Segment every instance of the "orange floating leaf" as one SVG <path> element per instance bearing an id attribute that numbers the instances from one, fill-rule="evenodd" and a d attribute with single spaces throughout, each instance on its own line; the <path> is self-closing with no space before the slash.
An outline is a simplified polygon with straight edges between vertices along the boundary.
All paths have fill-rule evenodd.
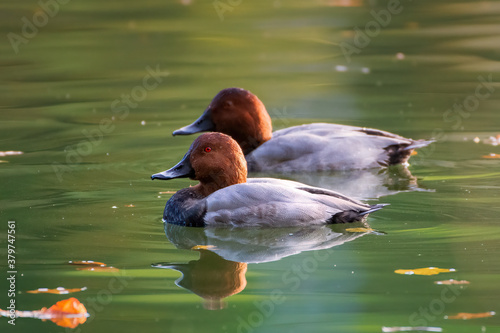
<path id="1" fill-rule="evenodd" d="M 408 270 L 401 269 L 395 270 L 395 273 L 399 274 L 410 275 L 434 275 L 447 272 L 453 272 L 457 271 L 453 268 L 448 269 L 444 269 L 435 267 L 426 267 L 428 268 L 410 269 L 406 269 Z"/>
<path id="2" fill-rule="evenodd" d="M 112 266 L 108 266 L 105 264 L 101 262 L 87 261 L 69 261 L 69 264 L 74 265 L 80 265 L 84 267 L 77 268 L 77 270 L 94 271 L 102 272 L 103 271 L 110 271 L 115 272 L 119 271 L 119 269 Z"/>
<path id="3" fill-rule="evenodd" d="M 494 316 L 496 313 L 493 311 L 489 311 L 491 312 L 475 313 L 459 313 L 455 315 L 447 316 L 443 317 L 446 319 L 459 319 L 466 320 L 480 318 L 485 318 Z"/>
<path id="4" fill-rule="evenodd" d="M 419 153 L 415 150 L 413 150 L 410 155 L 411 156 L 419 155 L 417 154 Z"/>
<path id="5" fill-rule="evenodd" d="M 60 294 L 66 294 L 78 292 L 83 291 L 87 289 L 86 287 L 78 288 L 67 289 L 62 287 L 57 287 L 56 289 L 40 288 L 33 290 L 26 291 L 26 293 L 30 293 L 37 294 L 41 293 Z"/>
<path id="6" fill-rule="evenodd" d="M 488 155 L 483 155 L 482 158 L 491 159 L 500 159 L 500 154 L 491 153 Z"/>
<path id="7" fill-rule="evenodd" d="M 136 206 L 132 204 L 128 204 L 128 205 L 123 206 L 125 207 L 132 208 Z"/>
<path id="8" fill-rule="evenodd" d="M 85 261 L 69 261 L 69 264 L 74 265 L 82 265 L 99 266 L 103 266 L 101 267 L 107 266 L 107 265 L 101 262 L 87 261 L 83 260 Z"/>
<path id="9" fill-rule="evenodd" d="M 465 280 L 458 280 L 450 279 L 448 280 L 436 281 L 433 283 L 440 285 L 461 285 L 470 284 L 470 282 Z"/>
<path id="10" fill-rule="evenodd" d="M 84 271 L 106 272 L 118 272 L 119 270 L 119 269 L 112 266 L 92 266 L 88 267 L 85 267 L 77 268 L 77 270 Z"/>
<path id="11" fill-rule="evenodd" d="M 358 232 L 356 233 L 369 232 L 374 231 L 373 229 L 369 228 L 363 228 L 359 227 L 361 228 L 349 228 L 345 229 L 345 231 L 350 232 Z"/>
<path id="12" fill-rule="evenodd" d="M 48 309 L 44 307 L 40 310 L 28 311 L 23 311 L 15 310 L 15 317 L 24 318 L 34 318 L 44 320 L 50 320 L 59 326 L 63 327 L 74 328 L 81 324 L 85 323 L 86 320 L 89 315 L 84 305 L 75 298 L 74 297 L 60 301 Z M 3 316 L 12 318 L 10 311 L 0 309 L 0 315 Z"/>
<path id="13" fill-rule="evenodd" d="M 68 299 L 60 301 L 55 304 L 48 309 L 44 311 L 42 310 L 43 314 L 45 315 L 49 314 L 51 318 L 47 318 L 59 326 L 63 327 L 74 328 L 80 324 L 82 324 L 86 321 L 88 314 L 86 309 L 84 305 L 75 298 L 73 297 Z"/>

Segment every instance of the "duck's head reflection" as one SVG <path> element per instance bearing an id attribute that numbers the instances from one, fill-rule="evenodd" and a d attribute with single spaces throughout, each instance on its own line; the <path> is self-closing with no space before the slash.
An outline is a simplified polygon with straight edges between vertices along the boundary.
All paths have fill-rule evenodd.
<path id="1" fill-rule="evenodd" d="M 204 307 L 208 309 L 215 310 L 223 309 L 225 306 L 223 299 L 240 292 L 244 289 L 247 283 L 245 275 L 247 268 L 247 263 L 228 261 L 211 251 L 201 248 L 193 249 L 200 253 L 200 259 L 191 261 L 186 264 L 154 264 L 153 267 L 171 269 L 179 271 L 183 275 L 175 282 L 178 286 L 189 290 L 201 297 L 205 300 Z"/>
<path id="2" fill-rule="evenodd" d="M 194 250 L 200 253 L 200 258 L 185 264 L 163 263 L 152 264 L 153 267 L 171 269 L 181 272 L 182 276 L 175 282 L 179 286 L 189 290 L 203 298 L 205 308 L 214 310 L 224 308 L 225 304 L 222 299 L 241 292 L 247 284 L 245 275 L 248 263 L 259 263 L 276 261 L 288 256 L 294 255 L 305 251 L 326 250 L 356 239 L 374 231 L 365 224 L 331 225 L 308 227 L 274 228 L 194 228 L 165 223 L 164 226 L 167 237 L 177 248 Z"/>

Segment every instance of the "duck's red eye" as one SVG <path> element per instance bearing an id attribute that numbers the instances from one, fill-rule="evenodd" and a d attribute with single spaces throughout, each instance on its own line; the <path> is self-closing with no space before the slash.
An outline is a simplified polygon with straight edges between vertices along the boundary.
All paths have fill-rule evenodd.
<path id="1" fill-rule="evenodd" d="M 211 152 L 212 148 L 210 147 L 206 147 L 205 146 L 204 151 L 208 153 L 209 152 Z"/>

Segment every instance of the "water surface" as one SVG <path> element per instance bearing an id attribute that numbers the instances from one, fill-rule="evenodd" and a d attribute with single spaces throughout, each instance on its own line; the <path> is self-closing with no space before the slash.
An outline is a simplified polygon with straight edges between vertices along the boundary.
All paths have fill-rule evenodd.
<path id="1" fill-rule="evenodd" d="M 485 140 L 499 134 L 500 5 L 499 1 L 402 1 L 399 14 L 391 14 L 385 27 L 372 31 L 369 40 L 356 44 L 357 33 L 375 20 L 371 13 L 388 10 L 388 3 L 377 1 L 235 1 L 220 17 L 211 1 L 152 1 L 73 1 L 59 5 L 59 11 L 31 37 L 23 35 L 23 16 L 30 22 L 44 10 L 34 1 L 7 2 L 1 5 L 0 82 L 1 110 L 0 151 L 22 151 L 21 155 L 1 156 L 0 244 L 7 249 L 7 221 L 16 220 L 17 309 L 32 310 L 50 306 L 67 295 L 35 295 L 24 292 L 41 287 L 87 287 L 87 291 L 73 295 L 86 305 L 91 317 L 77 328 L 84 332 L 135 331 L 162 332 L 380 332 L 383 326 L 437 326 L 448 332 L 500 332 L 499 316 L 458 322 L 443 317 L 461 312 L 499 312 L 500 232 L 498 227 L 500 176 L 499 159 L 483 157 L 500 150 Z M 220 89 L 233 86 L 248 88 L 263 100 L 277 129 L 315 120 L 378 128 L 414 138 L 436 138 L 438 142 L 411 159 L 410 176 L 393 175 L 399 172 L 337 173 L 286 176 L 307 183 L 331 187 L 371 202 L 392 204 L 368 217 L 368 225 L 378 232 L 349 232 L 345 226 L 311 230 L 259 231 L 176 230 L 166 234 L 161 219 L 164 204 L 174 191 L 195 183 L 186 179 L 152 183 L 148 177 L 177 163 L 195 137 L 171 137 L 171 132 L 197 118 Z M 58 332 L 66 330 L 52 323 L 18 318 L 15 327 L 1 319 L 1 332 Z M 81 271 L 66 263 L 71 260 L 95 260 L 120 269 L 116 272 Z M 393 270 L 431 266 L 457 269 L 437 276 L 403 276 Z M 452 278 L 471 282 L 465 287 L 452 289 L 433 282 Z M 6 279 L 2 279 L 0 309 L 8 304 Z M 14 33 L 27 40 L 13 48 L 7 34 Z M 354 45 L 359 51 L 346 58 L 340 45 Z"/>

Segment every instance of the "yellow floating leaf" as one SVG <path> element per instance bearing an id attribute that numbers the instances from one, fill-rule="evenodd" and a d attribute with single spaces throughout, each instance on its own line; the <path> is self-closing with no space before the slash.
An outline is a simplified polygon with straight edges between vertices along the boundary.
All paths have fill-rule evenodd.
<path id="1" fill-rule="evenodd" d="M 433 283 L 440 285 L 461 285 L 470 284 L 470 282 L 465 280 L 458 280 L 450 279 L 448 280 L 436 281 Z"/>
<path id="2" fill-rule="evenodd" d="M 500 154 L 491 153 L 488 155 L 483 155 L 482 158 L 491 159 L 500 159 Z"/>
<path id="3" fill-rule="evenodd" d="M 67 289 L 62 287 L 57 287 L 56 289 L 40 288 L 33 290 L 25 291 L 28 293 L 38 294 L 41 293 L 60 294 L 66 294 L 78 292 L 83 291 L 87 289 L 86 287 L 78 288 Z"/>
<path id="4" fill-rule="evenodd" d="M 455 315 L 447 316 L 443 317 L 446 319 L 459 319 L 466 320 L 480 318 L 485 318 L 494 316 L 496 313 L 493 311 L 489 311 L 491 312 L 475 313 L 459 313 Z"/>
<path id="5" fill-rule="evenodd" d="M 370 228 L 364 228 L 360 227 L 358 228 L 350 228 L 344 229 L 348 232 L 356 232 L 360 233 L 365 232 L 370 232 L 374 230 Z"/>
<path id="6" fill-rule="evenodd" d="M 191 250 L 207 250 L 216 248 L 216 246 L 212 245 L 197 245 L 193 247 L 192 246 Z"/>
<path id="7" fill-rule="evenodd" d="M 434 275 L 442 273 L 451 272 L 455 272 L 456 270 L 452 268 L 448 269 L 444 269 L 435 267 L 426 267 L 428 268 L 410 269 L 406 269 L 408 270 L 401 269 L 395 270 L 395 273 L 399 274 L 412 275 Z"/>
<path id="8" fill-rule="evenodd" d="M 34 318 L 44 320 L 50 320 L 59 326 L 63 327 L 74 328 L 81 324 L 85 323 L 86 320 L 89 315 L 84 305 L 76 298 L 73 297 L 68 299 L 59 301 L 48 309 L 45 307 L 39 310 L 29 311 L 23 311 L 15 310 L 15 316 L 21 318 Z M 11 317 L 10 311 L 0 309 L 0 316 Z"/>

